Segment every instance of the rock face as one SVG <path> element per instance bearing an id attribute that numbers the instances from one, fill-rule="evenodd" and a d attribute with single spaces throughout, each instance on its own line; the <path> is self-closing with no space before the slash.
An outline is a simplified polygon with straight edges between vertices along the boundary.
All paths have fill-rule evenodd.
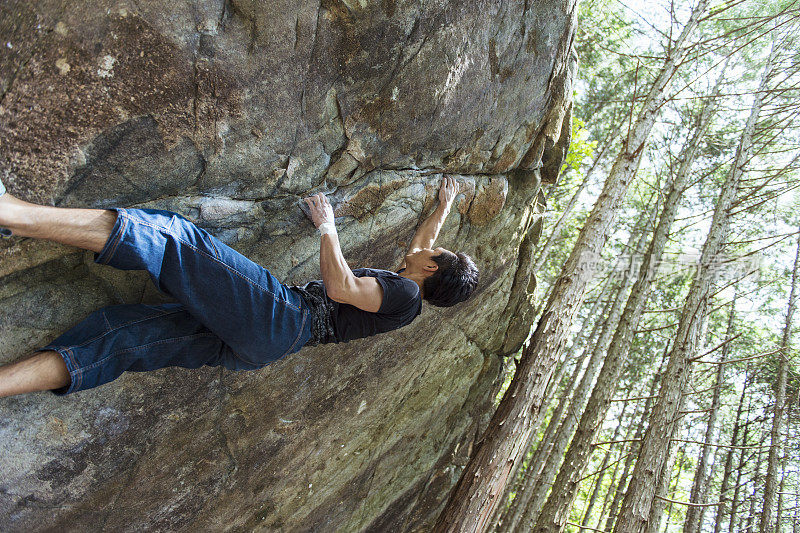
<path id="1" fill-rule="evenodd" d="M 319 278 L 319 236 L 298 207 L 299 198 L 324 190 L 334 203 L 341 242 L 349 265 L 396 269 L 418 223 L 433 209 L 442 175 L 455 175 L 463 188 L 436 244 L 471 254 L 482 272 L 479 290 L 471 301 L 449 309 L 429 307 L 407 328 L 369 339 L 305 349 L 258 372 L 171 369 L 125 376 L 109 385 L 63 398 L 44 393 L 0 400 L 0 530 L 403 531 L 424 531 L 432 524 L 492 411 L 506 356 L 518 350 L 529 331 L 533 287 L 531 256 L 541 226 L 542 182 L 554 182 L 568 143 L 575 5 L 568 1 L 516 2 L 437 0 L 422 3 L 397 0 L 302 0 L 15 2 L 0 3 L 0 172 L 11 193 L 28 200 L 68 207 L 156 207 L 180 212 L 293 285 Z M 90 252 L 18 238 L 0 244 L 0 362 L 9 362 L 44 344 L 97 308 L 111 304 L 164 301 L 144 274 L 94 265 Z"/>

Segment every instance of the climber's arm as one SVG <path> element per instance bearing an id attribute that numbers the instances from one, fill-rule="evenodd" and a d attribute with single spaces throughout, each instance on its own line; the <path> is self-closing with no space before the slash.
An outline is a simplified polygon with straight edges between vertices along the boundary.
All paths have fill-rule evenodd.
<path id="1" fill-rule="evenodd" d="M 441 186 L 439 193 L 439 203 L 434 211 L 420 226 L 417 230 L 409 246 L 408 253 L 412 253 L 424 248 L 432 248 L 437 237 L 451 208 L 453 202 L 458 191 L 458 184 L 454 177 L 444 177 Z M 406 262 L 404 258 L 398 270 L 406 267 Z"/>
<path id="2" fill-rule="evenodd" d="M 335 301 L 352 305 L 369 312 L 377 312 L 381 307 L 383 296 L 383 289 L 374 277 L 356 277 L 346 262 L 342 254 L 337 233 L 335 229 L 333 211 L 331 205 L 323 193 L 304 199 L 310 208 L 312 220 L 317 228 L 326 223 L 330 224 L 327 232 L 321 235 L 320 254 L 320 266 L 324 285 L 328 297 Z"/>
<path id="3" fill-rule="evenodd" d="M 323 280 L 328 297 L 335 301 L 352 305 L 369 312 L 376 312 L 380 309 L 383 297 L 383 289 L 374 277 L 358 277 L 354 275 L 344 259 L 339 244 L 338 236 L 335 232 L 322 235 L 320 251 L 320 263 Z"/>

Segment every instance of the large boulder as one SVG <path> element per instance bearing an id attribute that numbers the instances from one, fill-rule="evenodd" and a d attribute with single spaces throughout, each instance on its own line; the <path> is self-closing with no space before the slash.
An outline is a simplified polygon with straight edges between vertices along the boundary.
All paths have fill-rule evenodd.
<path id="1" fill-rule="evenodd" d="M 472 255 L 481 271 L 480 288 L 470 302 L 446 309 L 426 307 L 413 324 L 396 332 L 343 344 L 308 348 L 256 372 L 168 369 L 146 374 L 127 374 L 112 384 L 64 397 L 41 393 L 0 400 L 0 531 L 264 530 L 269 531 L 408 531 L 429 529 L 492 413 L 507 357 L 518 350 L 529 332 L 534 284 L 530 258 L 541 227 L 542 182 L 554 182 L 568 143 L 575 5 L 572 1 L 506 2 L 482 0 L 338 0 L 122 1 L 5 1 L 0 4 L 0 173 L 11 193 L 27 200 L 67 207 L 152 206 L 180 212 L 293 285 L 319 278 L 319 236 L 297 205 L 301 197 L 324 190 L 335 205 L 342 248 L 350 265 L 396 269 L 418 223 L 433 209 L 442 175 L 455 175 L 463 187 L 437 244 Z M 94 264 L 91 252 L 17 237 L 0 245 L 0 362 L 9 362 L 43 345 L 99 307 L 112 304 L 165 301 L 143 272 L 121 272 Z"/>

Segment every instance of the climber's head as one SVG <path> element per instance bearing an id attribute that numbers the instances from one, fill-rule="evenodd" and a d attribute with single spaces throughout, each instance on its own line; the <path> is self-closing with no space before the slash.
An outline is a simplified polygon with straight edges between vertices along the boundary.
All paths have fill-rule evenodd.
<path id="1" fill-rule="evenodd" d="M 408 266 L 424 273 L 425 277 L 422 287 L 424 300 L 433 305 L 443 307 L 449 307 L 466 300 L 470 297 L 478 283 L 479 273 L 475 264 L 469 256 L 460 252 L 454 253 L 443 248 L 422 249 L 406 256 L 406 262 Z"/>

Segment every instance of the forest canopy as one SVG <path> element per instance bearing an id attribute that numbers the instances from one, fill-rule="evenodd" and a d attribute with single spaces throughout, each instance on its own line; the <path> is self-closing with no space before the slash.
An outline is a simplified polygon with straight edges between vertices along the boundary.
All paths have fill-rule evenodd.
<path id="1" fill-rule="evenodd" d="M 461 499 L 469 499 L 467 474 L 480 471 L 485 481 L 471 482 L 473 493 L 497 494 L 497 504 L 472 508 L 490 531 L 567 531 L 648 532 L 797 531 L 800 525 L 800 442 L 798 438 L 800 377 L 795 311 L 800 243 L 800 74 L 800 4 L 794 1 L 638 2 L 587 0 L 579 4 L 575 47 L 580 63 L 575 84 L 571 147 L 558 181 L 549 190 L 545 234 L 535 251 L 539 314 L 526 344 L 507 365 L 506 383 L 497 398 L 498 409 L 458 487 Z M 499 456 L 514 468 L 504 471 Z"/>

